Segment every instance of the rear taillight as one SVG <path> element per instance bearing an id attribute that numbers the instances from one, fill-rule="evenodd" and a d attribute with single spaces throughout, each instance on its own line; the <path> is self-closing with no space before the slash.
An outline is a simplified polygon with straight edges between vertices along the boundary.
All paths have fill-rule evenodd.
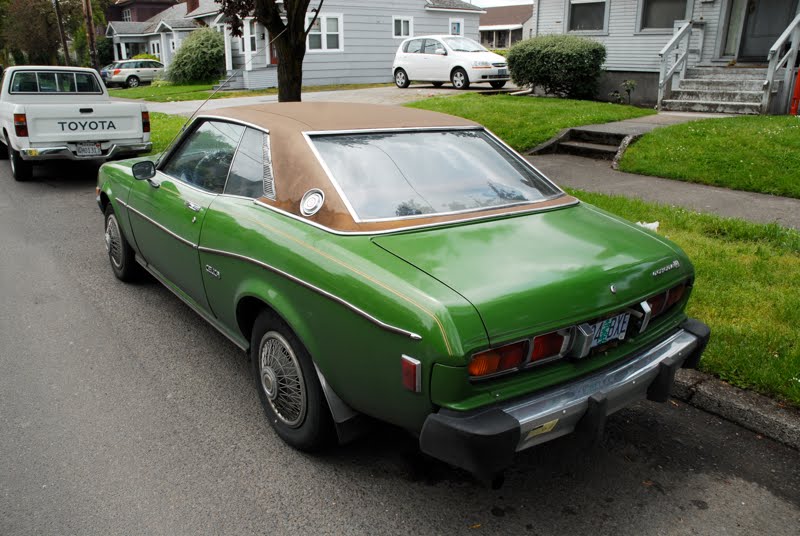
<path id="1" fill-rule="evenodd" d="M 663 293 L 647 299 L 647 302 L 651 310 L 652 317 L 655 317 L 659 315 L 665 310 L 667 298 L 667 293 Z"/>
<path id="2" fill-rule="evenodd" d="M 672 288 L 668 292 L 666 303 L 666 309 L 668 309 L 677 303 L 681 301 L 685 294 L 689 282 L 684 282 Z"/>
<path id="3" fill-rule="evenodd" d="M 142 128 L 144 133 L 147 133 L 151 132 L 151 128 L 150 117 L 149 112 L 142 112 L 141 116 L 142 118 Z"/>
<path id="4" fill-rule="evenodd" d="M 28 128 L 26 114 L 14 114 L 14 122 L 15 130 L 17 137 L 29 137 Z"/>
<path id="5" fill-rule="evenodd" d="M 530 363 L 534 363 L 561 355 L 563 350 L 566 337 L 562 332 L 553 332 L 538 336 L 533 339 L 533 345 Z"/>
<path id="6" fill-rule="evenodd" d="M 120 74 L 121 73 L 121 69 L 114 69 L 113 74 L 113 76 L 116 76 Z"/>
<path id="7" fill-rule="evenodd" d="M 492 375 L 517 369 L 525 363 L 527 359 L 528 349 L 528 341 L 523 341 L 494 349 L 488 350 L 474 355 L 468 367 L 468 370 L 471 377 L 478 378 Z"/>
<path id="8" fill-rule="evenodd" d="M 401 363 L 402 383 L 405 388 L 413 392 L 421 392 L 421 362 L 418 360 L 405 355 L 401 356 Z"/>

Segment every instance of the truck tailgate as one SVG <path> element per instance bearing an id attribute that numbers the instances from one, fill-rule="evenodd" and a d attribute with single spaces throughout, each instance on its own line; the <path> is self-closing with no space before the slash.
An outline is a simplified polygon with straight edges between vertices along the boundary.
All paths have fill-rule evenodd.
<path id="1" fill-rule="evenodd" d="M 51 142 L 93 142 L 132 139 L 141 139 L 143 135 L 142 122 L 142 106 L 135 103 L 88 103 L 84 104 L 52 104 L 28 106 L 26 110 L 29 132 L 29 138 L 32 143 Z"/>

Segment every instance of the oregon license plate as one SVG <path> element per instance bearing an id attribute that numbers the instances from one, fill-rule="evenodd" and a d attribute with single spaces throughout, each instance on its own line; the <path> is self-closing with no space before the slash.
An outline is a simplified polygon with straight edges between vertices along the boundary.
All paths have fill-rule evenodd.
<path id="1" fill-rule="evenodd" d="M 102 155 L 101 145 L 98 143 L 77 143 L 77 156 L 97 156 Z"/>
<path id="2" fill-rule="evenodd" d="M 624 339 L 629 322 L 630 314 L 622 314 L 597 323 L 593 325 L 594 336 L 591 346 L 593 348 L 611 341 L 619 339 Z"/>

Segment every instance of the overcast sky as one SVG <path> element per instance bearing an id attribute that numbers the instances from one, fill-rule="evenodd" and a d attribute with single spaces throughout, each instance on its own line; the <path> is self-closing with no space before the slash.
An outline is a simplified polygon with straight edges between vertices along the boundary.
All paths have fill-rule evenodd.
<path id="1" fill-rule="evenodd" d="M 532 4 L 532 0 L 471 0 L 471 3 L 478 6 L 483 7 L 491 7 L 509 5 Z M 469 2 L 470 0 L 465 0 Z"/>

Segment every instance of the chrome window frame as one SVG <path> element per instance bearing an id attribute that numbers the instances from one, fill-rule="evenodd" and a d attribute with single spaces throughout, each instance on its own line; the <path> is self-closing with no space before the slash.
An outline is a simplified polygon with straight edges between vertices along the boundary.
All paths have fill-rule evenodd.
<path id="1" fill-rule="evenodd" d="M 338 130 L 322 131 L 305 131 L 303 135 L 309 147 L 331 183 L 339 195 L 355 223 L 379 223 L 420 219 L 484 212 L 506 208 L 545 202 L 564 196 L 565 192 L 526 160 L 520 156 L 517 152 L 488 129 L 482 126 L 445 126 L 443 127 L 411 127 L 372 129 Z M 344 135 L 363 135 L 393 133 L 430 132 L 448 132 L 450 131 L 477 131 L 484 132 L 506 152 L 514 160 L 533 173 L 536 177 L 552 187 L 557 192 L 553 195 L 544 197 L 540 200 L 511 203 L 494 206 L 428 214 L 380 218 L 360 218 L 332 171 L 324 160 L 313 142 L 313 137 L 320 137 Z"/>

